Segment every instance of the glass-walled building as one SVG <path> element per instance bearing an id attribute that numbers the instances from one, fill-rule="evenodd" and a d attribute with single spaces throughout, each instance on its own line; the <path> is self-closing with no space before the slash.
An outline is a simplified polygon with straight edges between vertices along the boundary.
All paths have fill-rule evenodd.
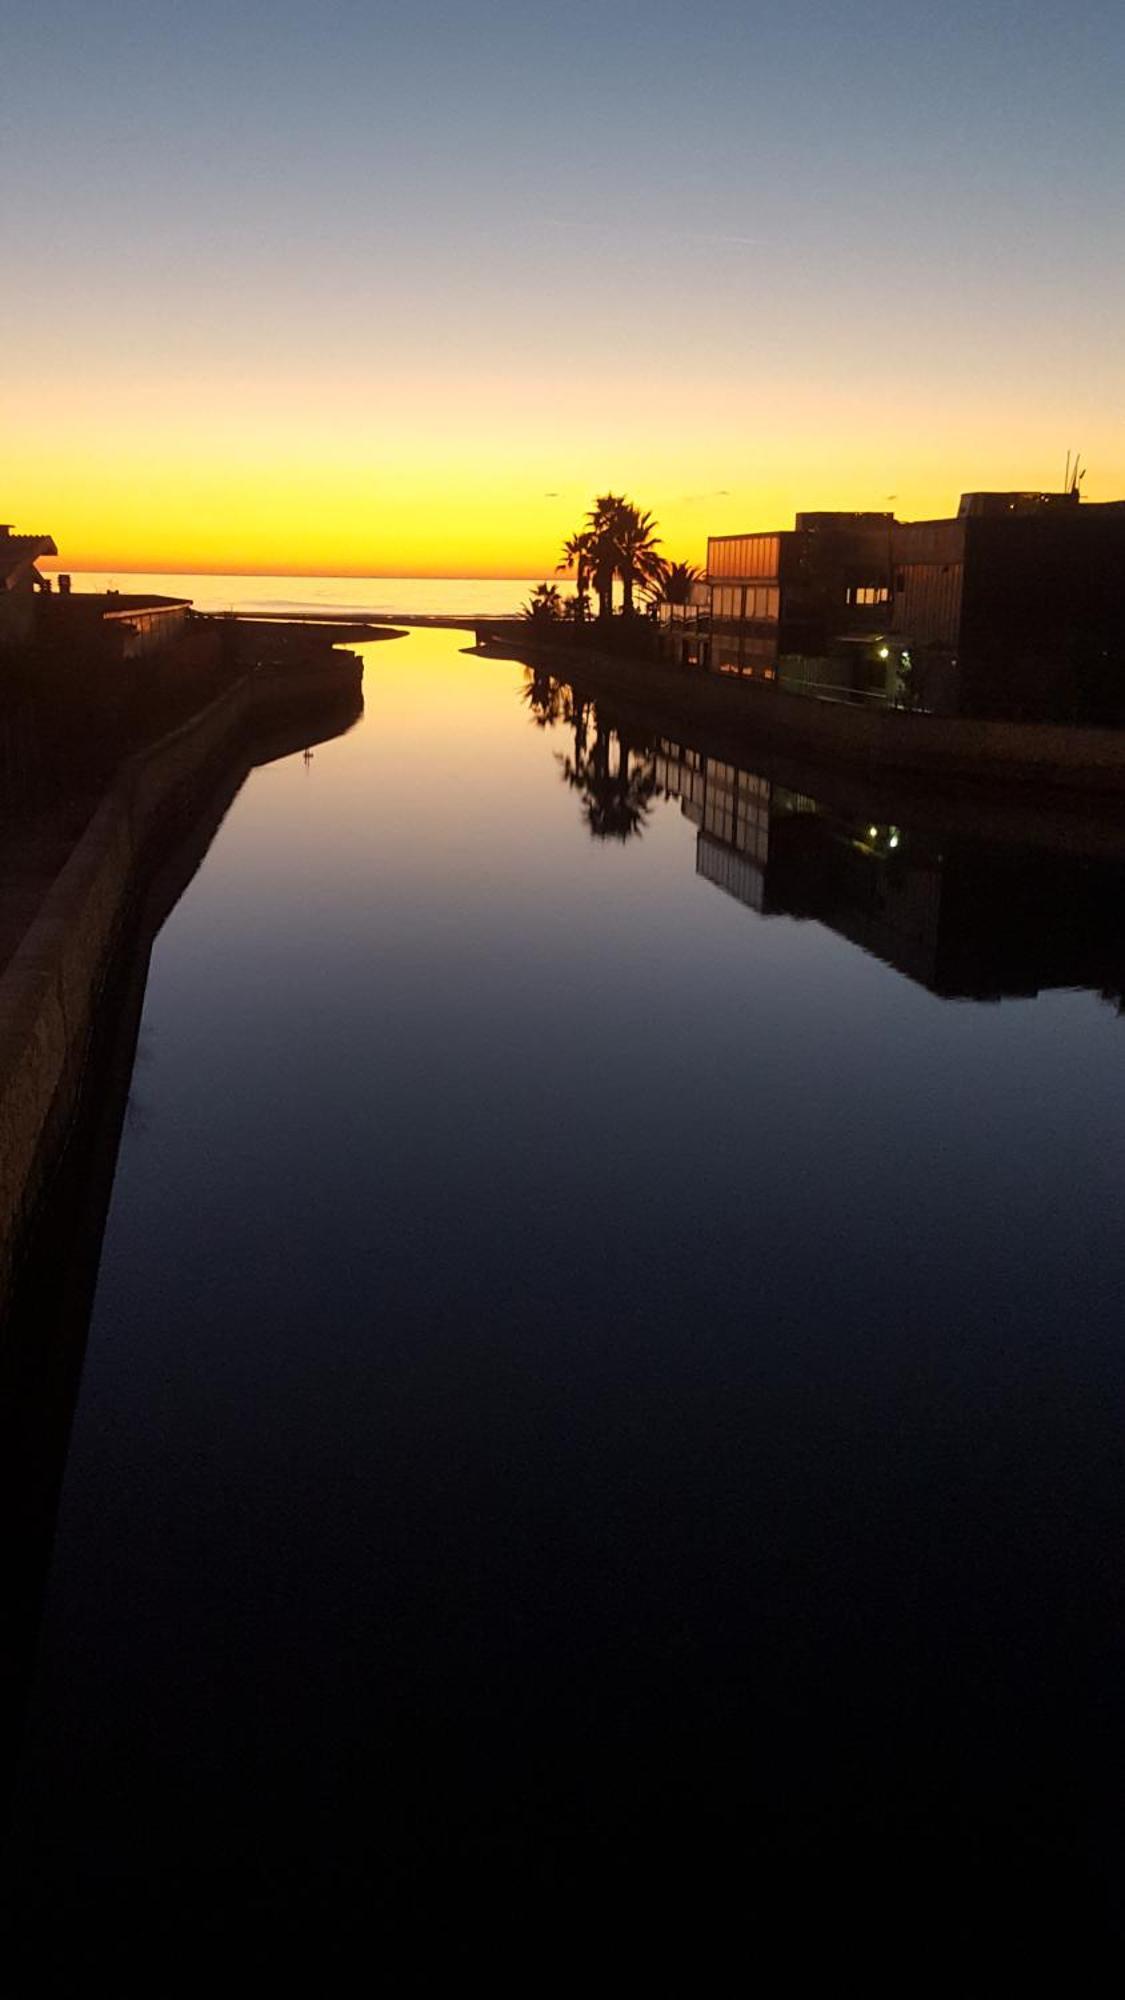
<path id="1" fill-rule="evenodd" d="M 808 513 L 798 515 L 793 530 L 713 538 L 708 543 L 708 581 L 711 597 L 711 670 L 768 681 L 808 678 L 828 688 L 834 676 L 824 670 L 841 638 L 873 633 L 886 618 L 890 597 L 891 532 L 894 518 L 888 514 Z M 855 661 L 847 657 L 835 662 L 835 678 L 844 673 L 849 693 L 855 676 Z"/>
<path id="2" fill-rule="evenodd" d="M 698 647 L 694 662 L 726 675 L 761 681 L 826 700 L 980 717 L 1125 725 L 1125 503 L 1084 504 L 1075 488 L 1067 493 L 976 493 L 964 495 L 956 517 L 902 524 L 889 513 L 800 513 L 792 530 L 711 538 L 708 545 L 709 645 Z"/>
<path id="3" fill-rule="evenodd" d="M 1065 493 L 966 493 L 956 517 L 902 524 L 890 513 L 801 512 L 790 530 L 710 537 L 706 578 L 690 606 L 661 609 L 665 656 L 680 664 L 827 700 L 955 715 L 1125 726 L 1125 502 L 1086 504 L 1075 487 Z"/>
<path id="4" fill-rule="evenodd" d="M 711 592 L 712 670 L 724 673 L 746 674 L 769 680 L 776 676 L 780 629 L 783 558 L 789 572 L 791 536 L 778 533 L 712 538 L 708 544 L 708 579 Z"/>

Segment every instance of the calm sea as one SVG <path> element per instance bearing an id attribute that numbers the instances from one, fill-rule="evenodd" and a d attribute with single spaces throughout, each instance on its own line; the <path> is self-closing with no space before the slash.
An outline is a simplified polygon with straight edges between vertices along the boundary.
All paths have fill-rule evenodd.
<path id="1" fill-rule="evenodd" d="M 288 613 L 335 610 L 350 616 L 499 616 L 519 611 L 537 579 L 491 579 L 226 575 L 171 573 L 86 572 L 73 574 L 76 591 L 116 588 L 126 593 L 150 591 L 160 595 L 186 596 L 203 611 L 275 612 Z"/>

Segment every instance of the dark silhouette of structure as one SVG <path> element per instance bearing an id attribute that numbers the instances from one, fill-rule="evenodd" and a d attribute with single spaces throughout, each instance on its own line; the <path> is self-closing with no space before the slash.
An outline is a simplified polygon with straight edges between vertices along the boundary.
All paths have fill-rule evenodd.
<path id="1" fill-rule="evenodd" d="M 965 494 L 955 518 L 903 524 L 887 513 L 800 513 L 792 530 L 709 538 L 706 586 L 688 607 L 661 607 L 663 652 L 683 665 L 762 681 L 819 698 L 993 719 L 1119 725 L 1125 723 L 1125 501 L 1097 505 L 1081 501 L 1077 485 L 1064 492 Z"/>
<path id="2" fill-rule="evenodd" d="M 36 612 L 35 593 L 47 591 L 47 581 L 35 566 L 40 557 L 57 555 L 58 551 L 52 536 L 41 534 L 17 534 L 10 525 L 0 525 L 0 653 L 29 644 L 35 633 Z"/>
<path id="3" fill-rule="evenodd" d="M 895 525 L 892 541 L 893 570 L 888 642 L 895 656 L 905 649 L 922 686 L 923 704 L 966 715 L 1034 720 L 1120 723 L 1125 720 L 1125 502 L 1085 504 L 1076 489 L 1064 494 L 972 494 L 964 496 L 956 519 Z M 932 686 L 929 700 L 923 685 L 928 671 Z"/>
<path id="4" fill-rule="evenodd" d="M 65 589 L 56 594 L 45 592 L 38 605 L 36 638 L 45 646 L 80 646 L 87 658 L 95 656 L 100 661 L 129 661 L 153 656 L 184 640 L 192 617 L 191 600 L 151 594 L 106 592 L 75 592 Z"/>

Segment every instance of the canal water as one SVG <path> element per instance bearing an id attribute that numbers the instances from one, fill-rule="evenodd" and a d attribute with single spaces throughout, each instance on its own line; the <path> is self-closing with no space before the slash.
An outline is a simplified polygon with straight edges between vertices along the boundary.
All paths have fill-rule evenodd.
<path id="1" fill-rule="evenodd" d="M 846 1912 L 850 1930 L 940 1924 L 948 1936 L 1067 1903 L 1095 1935 L 1112 1913 L 1125 1150 L 1124 845 L 1100 829 L 983 826 L 978 808 L 902 807 L 792 771 L 749 770 L 506 661 L 468 656 L 455 632 L 367 648 L 364 719 L 344 737 L 254 771 L 155 945 L 68 1457 L 10 1818 L 8 1892 L 49 1955 L 54 1936 L 207 1937 L 229 1922 L 324 1942 L 396 1920 L 574 1925 L 579 1909 L 642 1926 L 751 1927 L 778 1910 Z"/>

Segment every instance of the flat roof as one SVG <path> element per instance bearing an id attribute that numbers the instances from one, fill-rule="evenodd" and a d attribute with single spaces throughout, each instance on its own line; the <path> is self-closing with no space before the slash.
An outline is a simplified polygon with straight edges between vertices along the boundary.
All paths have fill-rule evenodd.
<path id="1" fill-rule="evenodd" d="M 72 592 L 51 592 L 44 601 L 56 611 L 64 605 L 69 613 L 77 609 L 88 615 L 106 618 L 126 618 L 150 611 L 166 611 L 191 608 L 192 601 L 187 598 L 138 593 L 100 592 Z"/>

